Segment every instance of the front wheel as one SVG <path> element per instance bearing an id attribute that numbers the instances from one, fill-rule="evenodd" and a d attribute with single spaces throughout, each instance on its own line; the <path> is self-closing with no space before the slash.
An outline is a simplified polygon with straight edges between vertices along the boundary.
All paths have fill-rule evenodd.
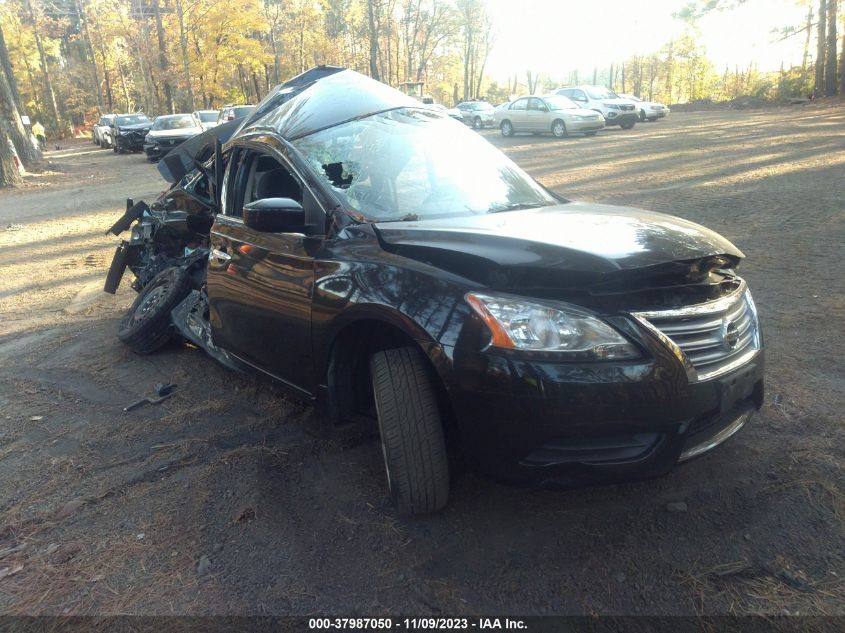
<path id="1" fill-rule="evenodd" d="M 585 132 L 585 136 L 590 137 L 592 137 L 596 136 L 597 132 L 595 131 L 591 131 L 589 132 Z"/>
<path id="2" fill-rule="evenodd" d="M 388 486 L 392 498 L 396 504 L 400 515 L 406 516 L 438 511 L 447 504 L 449 492 L 449 473 L 443 429 L 433 378 L 425 358 L 420 350 L 414 347 L 404 347 L 377 352 L 371 357 L 370 370 Z"/>
<path id="3" fill-rule="evenodd" d="M 553 122 L 551 129 L 553 135 L 558 138 L 563 138 L 568 135 L 566 127 L 564 122 L 560 120 L 557 120 Z"/>
<path id="4" fill-rule="evenodd" d="M 506 120 L 501 123 L 500 128 L 501 134 L 505 137 L 509 137 L 513 136 L 514 131 L 511 122 Z"/>
<path id="5" fill-rule="evenodd" d="M 621 128 L 626 130 L 631 129 L 635 126 L 636 121 L 629 121 L 631 122 L 621 124 Z"/>
<path id="6" fill-rule="evenodd" d="M 639 112 L 639 120 L 642 122 L 646 121 L 647 117 L 645 111 L 641 109 Z"/>
<path id="7" fill-rule="evenodd" d="M 482 122 L 480 118 L 476 116 L 473 120 L 473 128 L 476 129 L 481 129 L 483 126 Z"/>
<path id="8" fill-rule="evenodd" d="M 190 292 L 192 288 L 191 278 L 187 271 L 177 267 L 171 267 L 162 271 L 149 282 L 139 294 L 121 321 L 118 328 L 118 338 L 135 352 L 141 354 L 149 354 L 157 350 L 170 340 L 173 330 L 171 319 L 171 312 Z"/>

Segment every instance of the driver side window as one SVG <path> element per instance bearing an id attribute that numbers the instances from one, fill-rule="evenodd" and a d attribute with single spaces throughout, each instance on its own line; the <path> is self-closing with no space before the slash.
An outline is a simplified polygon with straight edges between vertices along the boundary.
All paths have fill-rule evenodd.
<path id="1" fill-rule="evenodd" d="M 244 205 L 259 200 L 269 198 L 289 198 L 303 204 L 303 189 L 297 180 L 281 162 L 272 156 L 251 151 L 242 151 L 237 158 L 239 159 L 232 189 L 232 203 L 228 214 L 237 217 L 241 217 Z"/>

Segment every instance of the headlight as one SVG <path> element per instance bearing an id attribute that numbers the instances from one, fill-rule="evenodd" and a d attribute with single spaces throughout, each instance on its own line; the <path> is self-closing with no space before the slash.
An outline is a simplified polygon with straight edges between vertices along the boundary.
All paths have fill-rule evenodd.
<path id="1" fill-rule="evenodd" d="M 609 360 L 638 358 L 640 354 L 637 349 L 611 326 L 577 307 L 561 305 L 554 307 L 517 298 L 499 297 L 476 293 L 468 293 L 465 299 L 492 332 L 491 346 L 506 349 L 559 353 L 563 357 L 573 360 Z"/>
<path id="2" fill-rule="evenodd" d="M 574 118 L 577 121 L 585 121 L 594 120 L 596 117 L 593 115 L 575 115 Z"/>

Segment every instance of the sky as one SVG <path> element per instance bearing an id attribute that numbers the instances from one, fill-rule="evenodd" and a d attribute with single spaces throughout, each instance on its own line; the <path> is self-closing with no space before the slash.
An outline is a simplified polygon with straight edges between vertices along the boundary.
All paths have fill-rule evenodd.
<path id="1" fill-rule="evenodd" d="M 498 38 L 488 61 L 489 74 L 501 81 L 517 72 L 523 82 L 526 69 L 559 79 L 568 79 L 571 71 L 577 68 L 582 78 L 591 75 L 594 65 L 602 70 L 633 55 L 652 53 L 684 29 L 684 23 L 672 17 L 688 0 L 487 0 Z M 806 11 L 797 0 L 748 0 L 736 9 L 713 12 L 699 22 L 700 42 L 705 46 L 707 55 L 719 69 L 736 66 L 747 67 L 753 60 L 762 71 L 779 69 L 782 61 L 786 67 L 802 64 L 804 33 L 779 43 L 773 42 L 779 37 L 769 31 L 786 26 L 801 26 L 806 19 Z"/>

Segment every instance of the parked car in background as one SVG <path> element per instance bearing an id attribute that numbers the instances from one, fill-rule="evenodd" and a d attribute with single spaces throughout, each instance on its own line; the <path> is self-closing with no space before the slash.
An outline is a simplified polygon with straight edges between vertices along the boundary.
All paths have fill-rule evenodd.
<path id="1" fill-rule="evenodd" d="M 489 142 L 397 90 L 353 71 L 321 66 L 280 86 L 241 129 L 221 125 L 176 150 L 179 155 L 194 144 L 193 171 L 171 173 L 171 188 L 150 206 L 138 201 L 109 229 L 115 235 L 131 230 L 116 252 L 104 289 L 115 292 L 128 265 L 139 294 L 119 324 L 117 336 L 137 353 L 152 353 L 175 336 L 190 342 L 230 368 L 262 371 L 306 400 L 324 404 L 332 422 L 363 421 L 379 430 L 387 486 L 402 515 L 438 511 L 448 502 L 451 464 L 460 463 L 502 479 L 561 486 L 656 477 L 712 449 L 739 431 L 763 402 L 764 343 L 751 293 L 736 270 L 745 255 L 727 239 L 691 221 L 646 210 L 567 200 L 544 188 Z M 204 139 L 222 149 L 206 164 Z M 722 458 L 748 460 L 740 450 Z M 719 479 L 709 466 L 700 475 Z"/>
<path id="2" fill-rule="evenodd" d="M 620 93 L 620 97 L 628 99 L 632 101 L 636 104 L 638 115 L 640 121 L 648 121 L 653 122 L 660 118 L 664 118 L 669 114 L 670 110 L 666 105 L 657 102 L 647 101 L 633 95 Z"/>
<path id="3" fill-rule="evenodd" d="M 490 103 L 483 101 L 470 101 L 459 103 L 456 107 L 461 113 L 463 122 L 471 126 L 476 129 L 480 129 L 487 126 L 495 125 L 494 108 Z"/>
<path id="4" fill-rule="evenodd" d="M 143 150 L 144 140 L 153 122 L 143 113 L 136 113 L 134 114 L 125 114 L 115 115 L 111 129 L 111 141 L 113 151 L 117 153 L 134 152 L 139 152 Z"/>
<path id="5" fill-rule="evenodd" d="M 94 144 L 103 148 L 108 149 L 111 145 L 111 126 L 116 115 L 112 114 L 107 114 L 100 117 L 100 119 L 94 125 L 92 129 L 92 139 Z"/>
<path id="6" fill-rule="evenodd" d="M 519 98 L 495 110 L 495 119 L 503 136 L 508 137 L 516 133 L 550 133 L 559 138 L 565 137 L 572 133 L 582 133 L 587 136 L 593 136 L 606 125 L 603 116 L 596 111 L 582 108 L 569 99 L 558 94 L 541 97 L 533 96 Z"/>
<path id="7" fill-rule="evenodd" d="M 622 98 L 614 92 L 603 86 L 583 85 L 582 86 L 568 87 L 556 90 L 555 94 L 567 97 L 584 108 L 591 109 L 601 113 L 607 126 L 618 125 L 625 129 L 633 128 L 638 118 L 637 107 L 631 100 Z"/>
<path id="8" fill-rule="evenodd" d="M 199 121 L 203 130 L 207 130 L 217 125 L 219 113 L 217 110 L 197 110 L 192 113 Z"/>
<path id="9" fill-rule="evenodd" d="M 217 121 L 217 124 L 244 118 L 255 110 L 255 105 L 236 105 L 228 104 L 219 110 Z"/>
<path id="10" fill-rule="evenodd" d="M 189 138 L 196 136 L 204 131 L 199 119 L 192 114 L 162 115 L 156 118 L 144 140 L 143 148 L 149 161 L 156 162 L 174 148 Z"/>

